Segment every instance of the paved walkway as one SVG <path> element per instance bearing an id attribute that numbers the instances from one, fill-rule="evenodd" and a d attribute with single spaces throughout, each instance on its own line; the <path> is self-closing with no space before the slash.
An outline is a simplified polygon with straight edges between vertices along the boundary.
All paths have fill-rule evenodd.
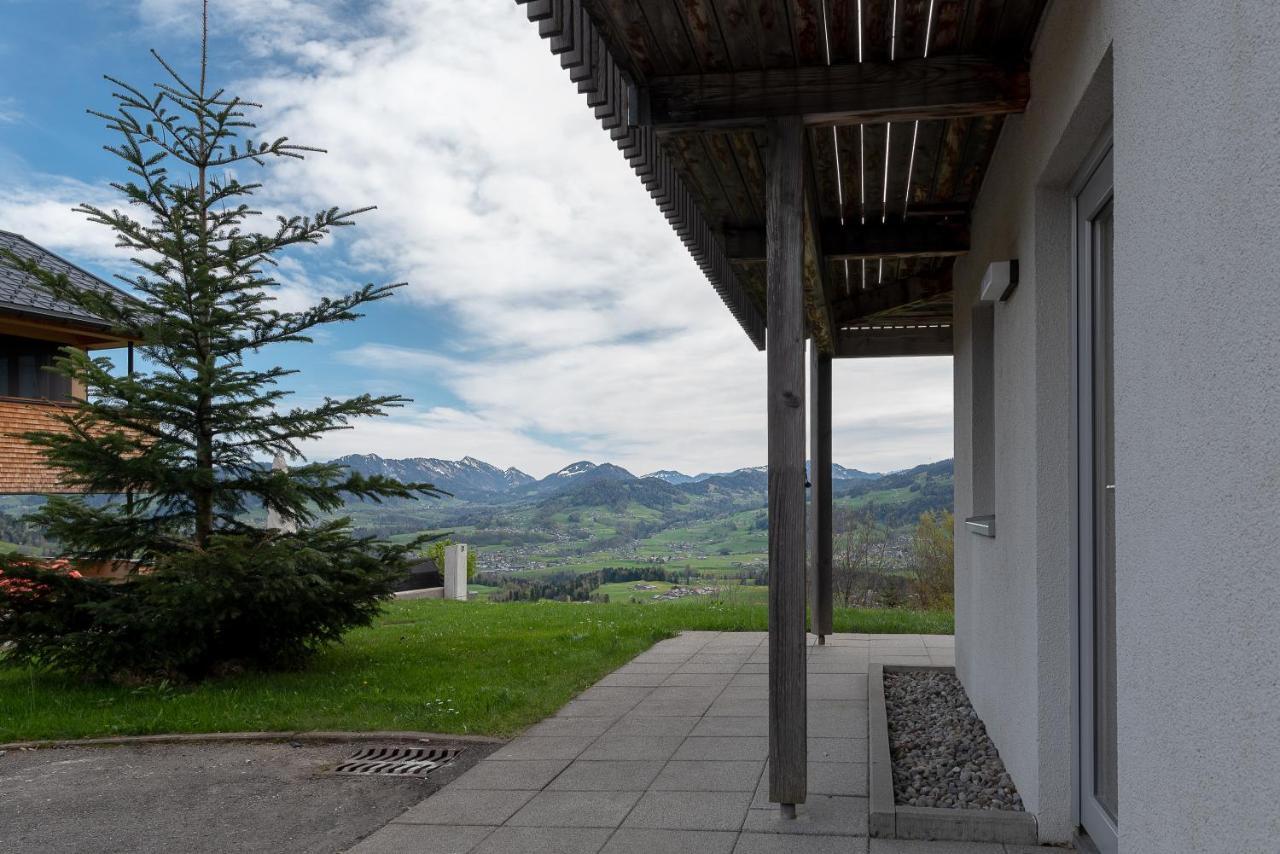
<path id="1" fill-rule="evenodd" d="M 572 854 L 829 854 L 1022 854 L 1044 850 L 995 845 L 867 840 L 867 731 L 866 676 L 869 663 L 953 664 L 954 649 L 951 636 L 836 634 L 822 647 L 810 644 L 808 666 L 809 798 L 792 821 L 781 820 L 777 805 L 768 802 L 767 752 L 767 649 L 765 633 L 688 632 L 660 643 L 606 677 L 586 692 L 352 849 L 352 854 L 496 854 L 500 852 Z"/>

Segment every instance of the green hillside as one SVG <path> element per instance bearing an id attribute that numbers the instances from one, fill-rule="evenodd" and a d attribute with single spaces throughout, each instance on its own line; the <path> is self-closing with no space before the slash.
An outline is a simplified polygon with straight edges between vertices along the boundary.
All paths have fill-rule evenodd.
<path id="1" fill-rule="evenodd" d="M 481 571 L 507 572 L 520 576 L 559 572 L 584 572 L 609 567 L 654 567 L 684 575 L 748 579 L 760 575 L 767 566 L 767 475 L 759 469 L 746 469 L 676 484 L 652 477 L 638 478 L 607 464 L 589 470 L 581 477 L 522 482 L 501 494 L 473 492 L 470 500 L 455 498 L 422 501 L 394 500 L 379 504 L 353 503 L 344 508 L 360 534 L 403 542 L 423 533 L 449 533 L 455 541 L 468 542 L 477 553 Z M 836 480 L 833 489 L 837 533 L 845 514 L 867 515 L 886 527 L 890 537 L 906 535 L 923 512 L 952 509 L 953 461 L 946 460 L 894 473 Z M 19 518 L 40 500 L 28 498 L 0 505 L 0 549 L 21 546 L 25 551 L 54 553 L 57 549 Z"/>
<path id="2" fill-rule="evenodd" d="M 558 572 L 586 572 L 608 567 L 651 567 L 703 576 L 750 577 L 765 570 L 767 553 L 766 477 L 760 472 L 740 473 L 677 486 L 653 478 L 592 481 L 551 495 L 504 502 L 398 502 L 392 505 L 353 505 L 347 509 L 364 532 L 403 541 L 422 532 L 452 532 L 453 539 L 468 542 L 478 553 L 481 571 L 509 572 L 521 576 Z M 833 490 L 838 526 L 841 512 L 869 514 L 897 536 L 913 528 L 921 513 L 952 509 L 953 465 L 948 460 L 874 478 L 837 481 Z"/>

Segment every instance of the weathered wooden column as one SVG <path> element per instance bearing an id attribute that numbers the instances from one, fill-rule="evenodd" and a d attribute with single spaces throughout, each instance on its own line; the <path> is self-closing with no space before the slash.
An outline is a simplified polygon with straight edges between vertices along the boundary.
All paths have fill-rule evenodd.
<path id="1" fill-rule="evenodd" d="M 798 117 L 787 117 L 769 121 L 766 193 L 768 464 L 769 562 L 769 717 L 770 801 L 779 803 L 784 817 L 795 817 L 795 805 L 807 797 L 807 759 L 805 597 L 805 438 L 804 377 L 805 343 L 803 285 L 804 126 Z"/>
<path id="2" fill-rule="evenodd" d="M 819 644 L 825 644 L 825 636 L 832 633 L 832 475 L 831 466 L 832 414 L 831 386 L 832 380 L 832 357 L 820 352 L 814 341 L 810 340 L 810 473 L 809 506 L 810 610 L 811 630 L 817 635 Z"/>

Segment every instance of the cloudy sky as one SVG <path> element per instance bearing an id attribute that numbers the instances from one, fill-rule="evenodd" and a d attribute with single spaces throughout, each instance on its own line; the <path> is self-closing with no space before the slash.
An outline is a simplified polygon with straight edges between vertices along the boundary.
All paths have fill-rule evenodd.
<path id="1" fill-rule="evenodd" d="M 473 457 L 543 475 L 577 459 L 610 460 L 640 473 L 663 467 L 699 472 L 762 464 L 765 460 L 764 357 L 750 344 L 512 0 L 213 0 L 212 79 L 266 106 L 259 123 L 268 134 L 323 147 L 330 153 L 268 172 L 264 208 L 304 212 L 330 206 L 379 206 L 335 241 L 291 255 L 280 269 L 286 308 L 367 282 L 408 281 L 398 297 L 373 308 L 364 320 L 327 331 L 314 346 L 290 346 L 271 355 L 272 361 L 303 369 L 293 384 L 299 401 L 366 391 L 404 393 L 415 402 L 387 418 L 334 434 L 308 452 L 317 459 L 360 451 L 390 456 Z M 160 77 L 146 49 L 154 47 L 181 69 L 192 70 L 198 57 L 198 0 L 0 0 L 0 228 L 17 231 L 105 276 L 123 268 L 107 231 L 70 212 L 77 202 L 118 205 L 106 184 L 121 175 L 120 164 L 100 148 L 113 140 L 84 107 L 110 108 L 105 72 L 143 86 Z M 835 459 L 868 471 L 894 469 L 951 456 L 951 359 L 837 361 L 835 372 Z"/>

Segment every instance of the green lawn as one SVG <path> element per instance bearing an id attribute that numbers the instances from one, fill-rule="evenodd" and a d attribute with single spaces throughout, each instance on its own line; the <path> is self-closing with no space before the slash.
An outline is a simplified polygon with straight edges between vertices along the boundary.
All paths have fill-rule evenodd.
<path id="1" fill-rule="evenodd" d="M 403 730 L 510 735 L 547 715 L 607 673 L 657 641 L 683 629 L 765 630 L 766 616 L 761 589 L 726 592 L 722 598 L 684 600 L 648 607 L 626 604 L 444 602 L 426 599 L 392 603 L 375 626 L 350 632 L 343 644 L 324 651 L 300 672 L 230 676 L 194 687 L 149 686 L 136 688 L 95 685 L 23 669 L 0 667 L 0 741 L 151 733 L 316 730 Z M 950 633 L 954 622 L 949 613 L 837 609 L 835 631 Z"/>

